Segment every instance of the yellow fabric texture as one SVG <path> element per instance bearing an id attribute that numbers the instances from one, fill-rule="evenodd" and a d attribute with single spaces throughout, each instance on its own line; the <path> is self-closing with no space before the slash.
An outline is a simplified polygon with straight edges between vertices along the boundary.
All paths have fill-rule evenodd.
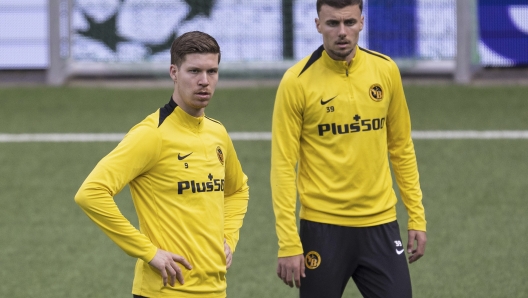
<path id="1" fill-rule="evenodd" d="M 316 222 L 353 227 L 375 226 L 396 220 L 396 208 L 397 198 L 394 192 L 389 164 L 390 159 L 403 202 L 409 214 L 408 229 L 425 231 L 426 224 L 414 147 L 411 137 L 411 122 L 399 71 L 396 65 L 389 57 L 357 47 L 355 56 L 350 64 L 331 59 L 322 48 L 300 61 L 285 73 L 278 88 L 273 114 L 272 131 L 271 184 L 279 247 L 279 258 L 303 253 L 302 245 L 298 234 L 295 214 L 297 195 L 301 203 L 300 218 Z"/>
<path id="2" fill-rule="evenodd" d="M 231 140 L 224 127 L 218 121 L 205 117 L 194 118 L 185 112 L 170 100 L 173 110 L 160 124 L 160 114 L 163 108 L 150 115 L 130 130 L 116 148 L 100 161 L 83 183 L 75 197 L 76 201 L 86 213 L 111 239 L 130 256 L 138 258 L 132 292 L 137 295 L 149 297 L 226 297 L 226 263 L 223 242 L 225 238 L 232 251 L 235 251 L 249 198 L 249 188 Z M 184 278 L 184 286 L 176 282 L 175 287 L 164 286 L 159 272 L 148 264 L 155 254 L 158 248 L 186 257 L 193 267 L 190 271 L 181 266 Z M 139 230 L 134 227 L 120 212 L 113 199 L 128 183 L 139 220 Z"/>

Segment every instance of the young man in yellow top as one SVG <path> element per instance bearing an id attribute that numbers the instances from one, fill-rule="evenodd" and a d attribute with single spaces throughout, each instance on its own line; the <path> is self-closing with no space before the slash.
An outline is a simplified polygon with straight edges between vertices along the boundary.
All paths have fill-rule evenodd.
<path id="1" fill-rule="evenodd" d="M 99 162 L 83 183 L 75 197 L 76 201 L 86 213 L 115 243 L 131 256 L 137 258 L 132 293 L 136 297 L 226 297 L 226 270 L 230 267 L 249 199 L 247 177 L 243 172 L 230 138 L 221 123 L 204 115 L 204 110 L 212 98 L 218 78 L 220 49 L 215 39 L 207 34 L 195 31 L 183 34 L 174 41 L 171 48 L 170 76 L 174 82 L 174 91 L 169 102 L 131 129 L 117 147 Z M 112 197 L 129 184 L 139 221 L 139 231 L 120 213 Z"/>
<path id="2" fill-rule="evenodd" d="M 411 134 L 410 118 L 399 71 L 395 63 L 387 56 L 358 47 L 358 39 L 364 23 L 361 0 L 317 0 L 316 28 L 323 38 L 323 45 L 310 56 L 303 59 L 286 72 L 278 88 L 273 115 L 272 138 L 271 185 L 279 246 L 277 274 L 287 285 L 300 287 L 300 298 L 321 297 L 340 298 L 351 277 L 364 297 L 412 297 L 409 271 L 396 217 L 396 195 L 393 189 L 388 159 L 390 159 L 403 201 L 409 216 L 407 250 L 410 264 L 419 259 L 424 253 L 426 242 L 426 224 L 415 154 Z M 295 210 L 297 194 L 300 200 L 300 232 L 297 231 Z"/>

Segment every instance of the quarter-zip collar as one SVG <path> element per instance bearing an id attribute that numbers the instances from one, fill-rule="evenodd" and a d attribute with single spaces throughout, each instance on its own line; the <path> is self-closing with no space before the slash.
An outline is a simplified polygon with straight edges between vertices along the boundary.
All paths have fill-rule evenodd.
<path id="1" fill-rule="evenodd" d="M 175 119 L 178 123 L 180 125 L 192 131 L 193 132 L 198 132 L 202 131 L 204 124 L 204 122 L 205 114 L 199 117 L 195 117 L 187 113 L 176 104 L 172 98 L 171 97 L 171 101 L 170 105 L 175 107 L 173 115 L 174 115 Z"/>
<path id="2" fill-rule="evenodd" d="M 322 59 L 327 67 L 331 69 L 340 74 L 344 74 L 345 76 L 349 76 L 354 70 L 358 68 L 359 65 L 363 58 L 363 53 L 359 48 L 357 44 L 356 46 L 355 55 L 349 64 L 345 61 L 339 60 L 335 60 L 329 56 L 325 49 L 322 54 Z"/>

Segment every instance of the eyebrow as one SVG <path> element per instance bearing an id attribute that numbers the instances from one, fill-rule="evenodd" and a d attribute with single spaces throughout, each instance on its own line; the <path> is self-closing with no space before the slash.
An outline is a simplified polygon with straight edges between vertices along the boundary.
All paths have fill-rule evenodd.
<path id="1" fill-rule="evenodd" d="M 207 70 L 205 71 L 212 70 L 218 70 L 219 68 L 220 67 L 206 68 L 205 68 L 198 66 L 189 65 L 187 68 L 187 69 L 200 70 Z"/>
<path id="2" fill-rule="evenodd" d="M 327 19 L 326 22 L 340 22 L 341 20 L 342 19 L 334 18 L 329 18 L 331 19 Z M 347 18 L 349 19 L 344 19 L 343 22 L 353 21 L 357 21 L 357 19 L 355 18 Z"/>

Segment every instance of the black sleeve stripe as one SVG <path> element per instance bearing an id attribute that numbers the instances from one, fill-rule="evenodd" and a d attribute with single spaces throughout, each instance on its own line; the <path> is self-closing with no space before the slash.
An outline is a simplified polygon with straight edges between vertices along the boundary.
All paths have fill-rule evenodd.
<path id="1" fill-rule="evenodd" d="M 207 116 L 204 117 L 212 121 L 213 122 L 214 122 L 223 126 L 221 122 L 218 121 Z"/>
<path id="2" fill-rule="evenodd" d="M 390 60 L 385 57 L 381 55 L 370 51 L 363 48 L 359 47 L 359 49 L 367 53 L 381 58 L 387 61 L 388 61 Z"/>
<path id="3" fill-rule="evenodd" d="M 177 106 L 177 104 L 176 104 L 171 96 L 169 103 L 167 103 L 164 107 L 160 108 L 159 115 L 159 122 L 158 127 L 161 126 L 161 125 L 168 116 L 174 111 Z"/>
<path id="4" fill-rule="evenodd" d="M 321 57 L 324 50 L 324 48 L 322 44 L 317 50 L 313 52 L 311 56 L 302 70 L 299 74 L 298 77 L 307 69 L 316 61 Z"/>

